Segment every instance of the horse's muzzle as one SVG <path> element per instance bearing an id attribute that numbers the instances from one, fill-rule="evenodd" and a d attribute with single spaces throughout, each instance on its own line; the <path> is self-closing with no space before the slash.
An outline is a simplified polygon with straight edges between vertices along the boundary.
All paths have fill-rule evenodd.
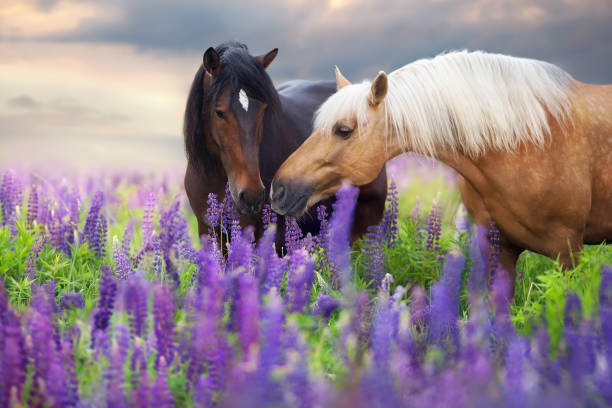
<path id="1" fill-rule="evenodd" d="M 265 202 L 265 189 L 261 189 L 254 192 L 251 192 L 245 189 L 238 193 L 238 197 L 236 203 L 236 207 L 239 213 L 244 214 L 255 214 L 259 213 L 262 209 Z"/>
<path id="2" fill-rule="evenodd" d="M 314 189 L 308 184 L 296 182 L 288 182 L 280 180 L 274 180 L 271 187 L 271 192 L 270 196 L 271 200 L 271 209 L 281 215 L 286 215 L 297 218 L 305 212 L 307 203 Z"/>

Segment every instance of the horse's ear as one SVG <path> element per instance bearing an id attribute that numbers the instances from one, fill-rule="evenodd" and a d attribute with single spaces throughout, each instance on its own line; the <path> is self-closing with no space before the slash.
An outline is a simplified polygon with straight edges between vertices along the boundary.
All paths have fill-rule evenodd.
<path id="1" fill-rule="evenodd" d="M 334 64 L 335 77 L 336 75 L 337 88 L 338 90 L 348 85 L 351 85 L 350 81 L 347 80 L 340 71 L 338 67 Z"/>
<path id="2" fill-rule="evenodd" d="M 274 48 L 274 49 L 267 53 L 255 57 L 264 68 L 267 68 L 275 58 L 277 56 L 278 52 L 278 48 Z"/>
<path id="3" fill-rule="evenodd" d="M 219 73 L 221 65 L 221 59 L 218 53 L 213 47 L 209 47 L 204 54 L 203 59 L 203 64 L 206 70 L 210 75 L 215 76 Z"/>
<path id="4" fill-rule="evenodd" d="M 379 105 L 384 99 L 387 93 L 388 89 L 388 79 L 386 73 L 381 70 L 375 79 L 372 84 L 369 96 L 369 102 L 371 106 L 375 107 Z"/>

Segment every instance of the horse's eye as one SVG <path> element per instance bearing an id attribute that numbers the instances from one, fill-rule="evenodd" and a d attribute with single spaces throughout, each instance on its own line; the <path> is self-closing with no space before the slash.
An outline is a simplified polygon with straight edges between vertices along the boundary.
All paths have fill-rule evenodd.
<path id="1" fill-rule="evenodd" d="M 224 118 L 224 114 L 223 111 L 217 109 L 216 111 L 215 109 L 215 113 L 218 118 L 222 119 Z"/>
<path id="2" fill-rule="evenodd" d="M 344 139 L 347 139 L 352 135 L 353 131 L 354 130 L 346 126 L 340 126 L 336 128 L 335 133 L 338 136 Z"/>

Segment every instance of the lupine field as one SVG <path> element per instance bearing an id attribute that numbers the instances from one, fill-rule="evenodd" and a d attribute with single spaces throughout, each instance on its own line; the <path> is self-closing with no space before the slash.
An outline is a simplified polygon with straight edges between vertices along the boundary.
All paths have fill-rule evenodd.
<path id="1" fill-rule="evenodd" d="M 348 239 L 356 190 L 348 185 L 339 191 L 332 215 L 319 208 L 322 232 L 318 237 L 303 236 L 296 223 L 288 223 L 286 255 L 279 257 L 274 249 L 275 215 L 267 209 L 262 213 L 267 230 L 257 244 L 253 242 L 253 231 L 240 228 L 231 201 L 209 196 L 209 235 L 199 238 L 194 217 L 184 197 L 180 177 L 133 174 L 102 174 L 61 178 L 46 174 L 5 170 L 0 189 L 0 407 L 172 407 L 439 407 L 612 406 L 612 259 L 612 249 L 605 245 L 587 247 L 576 261 L 576 269 L 564 272 L 555 261 L 528 252 L 520 258 L 515 297 L 509 299 L 509 281 L 497 262 L 496 225 L 475 227 L 463 211 L 457 211 L 458 197 L 448 176 L 417 183 L 399 179 L 390 186 L 384 220 L 351 248 Z M 452 193 L 435 194 L 442 184 Z"/>

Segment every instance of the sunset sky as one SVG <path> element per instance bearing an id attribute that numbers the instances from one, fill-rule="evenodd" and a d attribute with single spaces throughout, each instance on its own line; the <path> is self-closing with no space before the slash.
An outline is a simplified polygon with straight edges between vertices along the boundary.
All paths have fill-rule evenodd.
<path id="1" fill-rule="evenodd" d="M 108 0 L 104 1 L 72 0 L 3 0 L 0 4 L 0 166 L 17 164 L 58 163 L 77 168 L 102 166 L 166 169 L 183 166 L 184 159 L 181 135 L 183 111 L 188 89 L 205 49 L 231 39 L 244 41 L 255 55 L 277 47 L 281 51 L 268 71 L 276 84 L 293 78 L 333 79 L 332 67 L 336 63 L 350 80 L 358 80 L 375 75 L 381 69 L 390 71 L 416 59 L 455 49 L 479 49 L 547 60 L 559 65 L 580 81 L 612 84 L 612 0 L 510 0 L 506 1 L 338 0 L 250 1 L 246 3 L 219 1 Z"/>

